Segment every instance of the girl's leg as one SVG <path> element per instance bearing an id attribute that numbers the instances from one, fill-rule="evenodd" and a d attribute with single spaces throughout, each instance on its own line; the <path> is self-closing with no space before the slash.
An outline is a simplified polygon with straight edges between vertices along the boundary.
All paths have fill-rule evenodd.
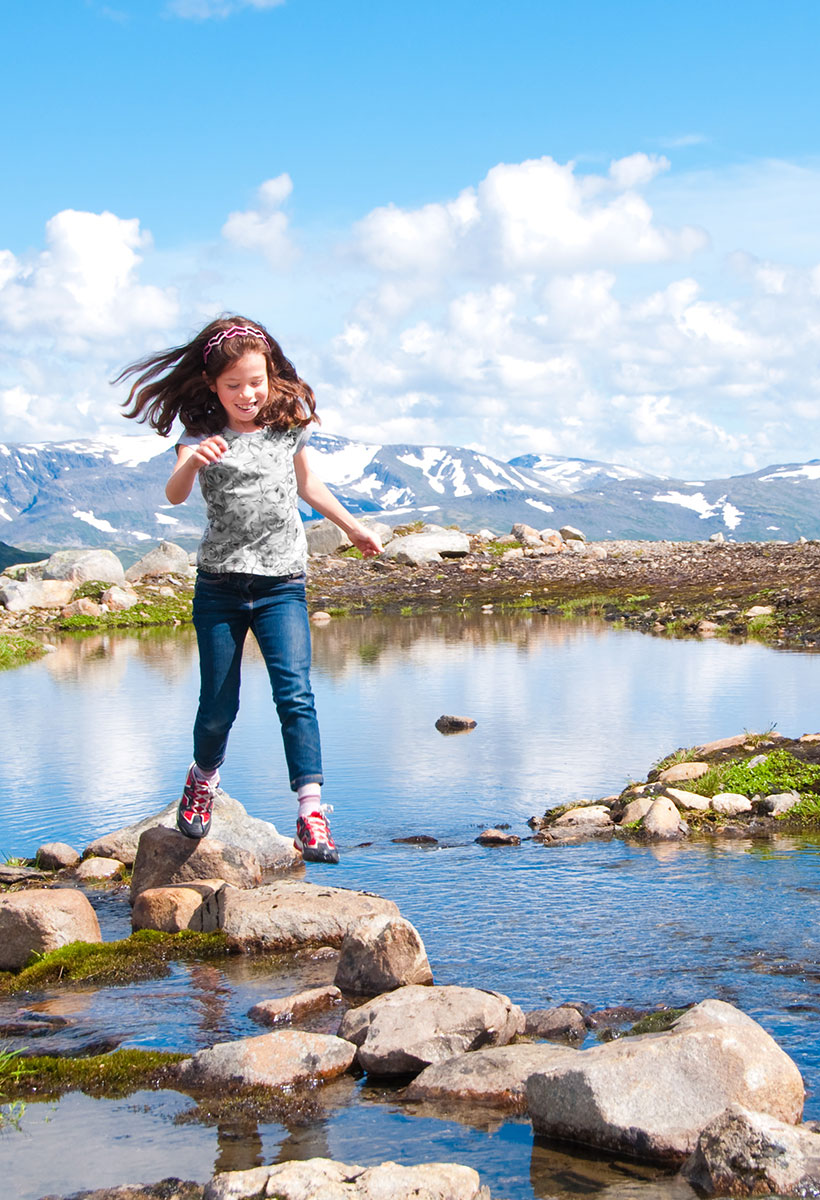
<path id="1" fill-rule="evenodd" d="M 291 785 L 299 801 L 295 844 L 306 860 L 333 863 L 338 862 L 339 856 L 321 805 L 320 785 L 323 781 L 319 732 L 309 675 L 311 654 L 309 625 L 303 581 L 288 581 L 268 587 L 263 601 L 254 604 L 253 630 L 264 656 L 280 721 Z"/>
<path id="2" fill-rule="evenodd" d="M 200 665 L 200 696 L 193 734 L 195 763 L 206 773 L 214 772 L 224 761 L 229 732 L 238 712 L 242 651 L 249 624 L 249 606 L 236 586 L 229 579 L 199 575 L 196 584 L 193 609 L 193 620 L 197 636 Z"/>
<path id="3" fill-rule="evenodd" d="M 252 628 L 265 661 L 280 722 L 291 789 L 297 792 L 303 785 L 323 783 L 320 737 L 314 699 L 310 684 L 311 644 L 304 583 L 298 580 L 258 586 L 253 606 Z"/>

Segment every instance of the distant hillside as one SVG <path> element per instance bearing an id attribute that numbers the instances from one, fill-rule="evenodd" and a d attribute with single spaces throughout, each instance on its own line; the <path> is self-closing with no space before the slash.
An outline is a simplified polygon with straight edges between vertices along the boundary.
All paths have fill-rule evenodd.
<path id="1" fill-rule="evenodd" d="M 376 514 L 394 524 L 419 518 L 476 530 L 485 527 L 502 534 L 520 520 L 541 528 L 574 524 L 592 538 L 704 540 L 717 530 L 738 541 L 789 540 L 820 537 L 820 461 L 791 464 L 718 480 L 690 482 L 647 475 L 613 464 L 558 456 L 526 455 L 507 462 L 458 447 L 368 444 L 316 432 L 311 441 L 311 459 L 318 474 L 353 512 Z M 124 436 L 32 445 L 0 445 L 0 526 L 7 541 L 24 548 L 107 545 L 130 559 L 163 537 L 193 549 L 204 525 L 204 508 L 197 488 L 185 505 L 173 507 L 165 501 L 164 486 L 174 464 L 174 448 L 154 435 Z"/>
<path id="2" fill-rule="evenodd" d="M 41 552 L 23 550 L 0 541 L 0 572 L 8 567 L 17 564 L 41 560 L 49 555 L 51 551 L 47 550 Z"/>

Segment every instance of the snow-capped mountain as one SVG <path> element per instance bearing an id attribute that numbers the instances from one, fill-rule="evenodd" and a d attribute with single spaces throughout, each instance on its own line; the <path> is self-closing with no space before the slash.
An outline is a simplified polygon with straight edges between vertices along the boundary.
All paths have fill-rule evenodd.
<path id="1" fill-rule="evenodd" d="M 711 481 L 689 482 L 640 474 L 627 467 L 567 457 L 526 455 L 507 463 L 470 450 L 444 446 L 382 445 L 316 433 L 310 442 L 313 467 L 350 509 L 360 514 L 379 514 L 393 524 L 418 519 L 505 532 L 519 520 L 541 528 L 573 524 L 592 537 L 703 540 L 718 530 L 734 540 L 778 540 L 820 536 L 820 461 L 767 467 L 755 473 Z M 145 544 L 166 538 L 192 548 L 200 538 L 205 512 L 197 490 L 184 505 L 172 506 L 165 501 L 164 486 L 175 460 L 173 447 L 151 434 L 26 445 L 0 445 L 0 540 L 13 546 L 40 550 L 79 545 L 106 545 L 135 556 Z"/>

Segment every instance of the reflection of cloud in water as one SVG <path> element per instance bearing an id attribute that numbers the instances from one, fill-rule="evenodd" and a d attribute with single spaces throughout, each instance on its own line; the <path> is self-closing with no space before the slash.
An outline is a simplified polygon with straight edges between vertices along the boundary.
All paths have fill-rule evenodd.
<path id="1" fill-rule="evenodd" d="M 554 803 L 604 795 L 643 775 L 652 761 L 672 749 L 744 729 L 764 729 L 774 718 L 783 732 L 801 732 L 817 723 L 813 702 L 819 658 L 800 654 L 780 655 L 761 646 L 669 641 L 611 629 L 602 623 L 561 621 L 541 613 L 499 613 L 339 619 L 314 631 L 314 680 L 324 748 L 328 801 L 336 803 L 341 834 L 354 842 L 385 833 L 385 812 L 389 812 L 390 837 L 425 831 L 447 838 L 467 838 L 475 825 L 520 820 Z M 87 840 L 161 808 L 177 795 L 191 755 L 191 730 L 199 691 L 195 639 L 191 628 L 67 639 L 48 658 L 0 678 L 0 723 L 21 735 L 7 740 L 0 790 L 7 853 L 32 853 L 41 840 Z M 293 808 L 270 688 L 259 652 L 250 638 L 243 668 L 242 702 L 223 773 L 226 788 L 256 814 L 289 829 Z M 478 728 L 461 738 L 444 738 L 433 726 L 443 712 L 475 717 Z"/>

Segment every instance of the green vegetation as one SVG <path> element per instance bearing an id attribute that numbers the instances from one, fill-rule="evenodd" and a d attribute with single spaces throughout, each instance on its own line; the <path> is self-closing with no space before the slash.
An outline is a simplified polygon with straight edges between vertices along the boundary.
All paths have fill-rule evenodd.
<path id="1" fill-rule="evenodd" d="M 804 798 L 816 800 L 820 789 L 820 765 L 803 762 L 786 750 L 776 750 L 766 755 L 765 760 L 754 766 L 749 766 L 749 760 L 743 761 L 734 760 L 714 764 L 706 774 L 695 780 L 679 782 L 676 787 L 706 796 L 712 796 L 720 792 L 734 792 L 752 797 L 756 794 L 766 795 L 779 792 L 796 791 Z"/>
<path id="2" fill-rule="evenodd" d="M 698 747 L 690 747 L 688 748 L 679 748 L 653 764 L 652 773 L 662 771 L 673 765 L 678 765 L 685 762 L 696 761 L 698 757 Z"/>
<path id="3" fill-rule="evenodd" d="M 166 974 L 169 961 L 222 957 L 228 954 L 227 941 L 222 933 L 205 934 L 189 931 L 173 934 L 142 929 L 125 939 L 107 943 L 76 942 L 38 957 L 19 972 L 0 972 L 0 995 L 37 990 L 61 983 L 92 981 L 96 984 L 119 984 Z"/>
<path id="4" fill-rule="evenodd" d="M 674 1024 L 687 1010 L 686 1008 L 664 1008 L 647 1014 L 634 1024 L 624 1036 L 637 1036 L 642 1034 L 662 1032 L 671 1029 Z"/>
<path id="5" fill-rule="evenodd" d="M 40 658 L 45 652 L 44 647 L 40 643 L 33 640 L 19 635 L 3 634 L 0 638 L 0 670 L 14 668 Z"/>
<path id="6" fill-rule="evenodd" d="M 187 1057 L 181 1054 L 131 1049 L 83 1058 L 70 1058 L 47 1056 L 20 1058 L 7 1062 L 11 1055 L 0 1055 L 0 1089 L 20 1104 L 21 1098 L 36 1096 L 38 1100 L 56 1098 L 69 1091 L 79 1090 L 93 1096 L 120 1097 L 144 1088 L 154 1089 L 173 1084 L 174 1065 Z"/>
<path id="7" fill-rule="evenodd" d="M 20 1059 L 21 1051 L 0 1051 L 0 1098 L 5 1099 L 9 1097 L 10 1092 L 17 1084 L 24 1070 Z M 25 1104 L 22 1100 L 18 1099 L 0 1107 L 0 1131 L 9 1126 L 19 1129 L 19 1124 L 25 1112 Z"/>
<path id="8" fill-rule="evenodd" d="M 58 618 L 54 625 L 55 629 L 66 631 L 99 630 L 143 627 L 147 626 L 189 623 L 192 618 L 192 589 L 187 582 L 179 585 L 179 589 L 172 596 L 147 593 L 131 608 L 123 611 L 112 611 L 95 615 L 77 615 Z M 110 585 L 97 582 L 90 582 L 83 585 L 75 594 L 75 599 L 84 596 L 99 603 L 102 592 Z"/>
<path id="9" fill-rule="evenodd" d="M 357 559 L 361 560 L 365 557 L 358 548 L 351 546 L 340 553 L 339 557 Z"/>

